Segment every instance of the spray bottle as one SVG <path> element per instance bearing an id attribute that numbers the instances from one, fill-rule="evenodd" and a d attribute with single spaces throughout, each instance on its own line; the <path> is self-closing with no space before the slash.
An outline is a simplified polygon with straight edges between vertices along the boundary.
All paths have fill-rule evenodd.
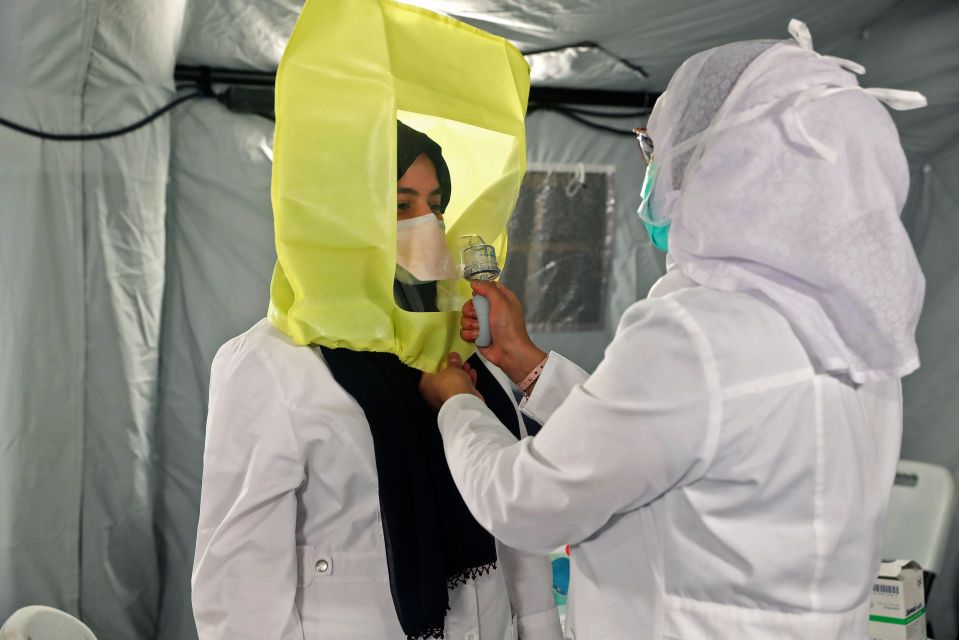
<path id="1" fill-rule="evenodd" d="M 461 236 L 467 239 L 467 245 L 463 252 L 463 268 L 464 278 L 468 281 L 478 281 L 491 282 L 499 276 L 500 270 L 496 260 L 495 248 L 488 244 L 478 235 Z M 473 301 L 479 324 L 479 335 L 475 341 L 475 345 L 479 347 L 489 347 L 492 341 L 491 333 L 489 324 L 490 304 L 487 298 L 479 294 L 474 294 Z"/>

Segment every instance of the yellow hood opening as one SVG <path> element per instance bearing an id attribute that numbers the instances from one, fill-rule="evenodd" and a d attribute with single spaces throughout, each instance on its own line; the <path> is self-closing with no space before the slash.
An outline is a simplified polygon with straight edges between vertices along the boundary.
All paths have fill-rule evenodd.
<path id="1" fill-rule="evenodd" d="M 446 213 L 447 241 L 454 255 L 461 255 L 463 235 L 478 234 L 495 246 L 501 268 L 506 258 L 506 228 L 525 170 L 525 117 L 529 88 L 529 70 L 520 52 L 508 42 L 447 17 L 389 0 L 351 0 L 347 2 L 310 1 L 305 5 L 280 64 L 276 85 L 276 117 L 272 193 L 278 261 L 273 276 L 269 314 L 271 322 L 298 344 L 392 353 L 411 366 L 430 373 L 439 370 L 451 350 L 468 357 L 474 348 L 459 338 L 459 311 L 417 313 L 401 310 L 394 301 L 393 285 L 396 263 L 396 119 L 428 135 L 442 147 L 454 187 Z M 459 281 L 456 293 L 463 303 L 472 295 L 467 281 Z"/>

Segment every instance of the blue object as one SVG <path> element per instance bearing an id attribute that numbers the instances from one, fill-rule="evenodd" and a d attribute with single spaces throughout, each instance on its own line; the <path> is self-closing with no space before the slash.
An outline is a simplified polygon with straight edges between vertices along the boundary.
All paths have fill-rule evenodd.
<path id="1" fill-rule="evenodd" d="M 475 294 L 473 298 L 473 302 L 479 325 L 479 334 L 475 342 L 476 347 L 488 347 L 491 343 L 491 333 L 489 324 L 490 304 L 487 298 L 479 294 Z"/>
<path id="2" fill-rule="evenodd" d="M 667 222 L 664 226 L 655 226 L 648 223 L 644 223 L 652 244 L 657 249 L 665 253 L 668 253 L 669 243 L 669 235 L 670 223 Z"/>
<path id="3" fill-rule="evenodd" d="M 659 170 L 659 164 L 651 160 L 647 168 L 641 192 L 642 201 L 637 213 L 643 222 L 652 243 L 654 247 L 663 252 L 668 252 L 669 240 L 669 230 L 672 222 L 668 220 L 657 220 L 652 216 L 651 199 L 653 189 Z"/>
<path id="4" fill-rule="evenodd" d="M 568 557 L 560 557 L 552 560 L 553 587 L 554 597 L 558 605 L 565 604 L 569 589 L 570 575 L 570 562 Z"/>

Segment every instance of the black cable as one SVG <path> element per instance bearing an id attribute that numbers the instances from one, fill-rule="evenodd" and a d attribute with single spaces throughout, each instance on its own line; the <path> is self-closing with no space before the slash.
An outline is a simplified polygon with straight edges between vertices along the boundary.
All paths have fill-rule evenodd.
<path id="1" fill-rule="evenodd" d="M 627 130 L 619 129 L 591 121 L 570 111 L 562 109 L 555 109 L 556 112 L 568 118 L 593 129 L 623 136 L 635 137 L 636 134 L 630 129 Z"/>
<path id="2" fill-rule="evenodd" d="M 227 69 L 212 67 L 177 65 L 174 72 L 174 77 L 177 82 L 188 82 L 192 84 L 200 84 L 205 81 L 212 83 L 235 86 L 254 87 L 267 87 L 271 88 L 275 86 L 275 72 L 248 70 Z"/>
<path id="3" fill-rule="evenodd" d="M 636 134 L 631 130 L 620 129 L 592 121 L 565 107 L 552 105 L 540 105 L 529 113 L 541 110 L 554 112 L 593 129 L 617 135 L 635 137 Z"/>
<path id="4" fill-rule="evenodd" d="M 563 105 L 571 108 L 575 104 L 577 109 L 596 108 L 604 109 L 619 108 L 632 110 L 651 109 L 654 105 L 660 94 L 646 91 L 631 91 L 563 88 L 557 87 L 545 87 L 533 85 L 530 89 L 529 102 L 535 104 Z"/>
<path id="5" fill-rule="evenodd" d="M 28 127 L 0 118 L 1 125 L 24 134 L 52 141 L 94 141 L 124 135 L 147 125 L 182 103 L 196 98 L 213 97 L 233 111 L 251 113 L 276 121 L 271 108 L 264 108 L 258 96 L 233 95 L 237 87 L 253 87 L 272 88 L 275 80 L 274 74 L 267 72 L 237 71 L 204 67 L 186 67 L 178 66 L 175 75 L 177 91 L 190 87 L 197 87 L 195 92 L 175 99 L 155 112 L 132 124 L 115 130 L 85 134 L 50 133 Z M 552 111 L 593 129 L 617 135 L 633 136 L 632 131 L 616 128 L 593 121 L 588 118 L 628 119 L 648 116 L 652 105 L 658 95 L 645 93 L 635 95 L 623 92 L 570 90 L 534 87 L 530 97 L 536 101 L 531 101 L 528 114 L 541 110 Z M 624 106 L 631 110 L 610 112 L 570 105 L 581 103 L 604 106 L 607 101 L 609 107 Z M 218 94 L 213 91 L 213 83 L 229 84 L 232 88 Z M 572 46 L 591 46 L 603 49 L 594 43 L 578 43 Z M 636 101 L 641 103 L 637 109 Z M 268 102 L 272 108 L 272 99 Z"/>
<path id="6" fill-rule="evenodd" d="M 201 90 L 193 93 L 177 98 L 158 110 L 138 121 L 124 127 L 108 131 L 85 134 L 67 134 L 46 132 L 28 127 L 0 118 L 0 124 L 6 127 L 24 134 L 47 140 L 58 141 L 95 141 L 124 135 L 143 127 L 165 114 L 177 106 L 187 101 L 203 96 Z"/>
<path id="7" fill-rule="evenodd" d="M 616 119 L 626 119 L 649 116 L 651 110 L 646 108 L 628 111 L 609 112 L 599 111 L 566 105 L 563 105 L 561 108 L 578 115 Z M 533 111 L 543 108 L 538 105 L 534 105 Z"/>
<path id="8" fill-rule="evenodd" d="M 599 43 L 592 41 L 582 41 L 574 43 L 528 50 L 520 52 L 525 56 L 532 56 L 547 53 L 551 53 L 578 47 L 595 49 L 603 53 L 638 74 L 644 79 L 648 79 L 649 75 L 643 67 L 630 61 L 619 55 L 611 51 Z"/>

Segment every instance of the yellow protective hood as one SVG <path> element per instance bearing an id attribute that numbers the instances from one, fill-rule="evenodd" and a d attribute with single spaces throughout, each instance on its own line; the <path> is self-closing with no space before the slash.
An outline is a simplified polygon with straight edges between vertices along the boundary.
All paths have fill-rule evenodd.
<path id="1" fill-rule="evenodd" d="M 429 372 L 438 371 L 450 350 L 467 357 L 474 348 L 459 338 L 459 311 L 412 313 L 396 307 L 393 291 L 396 256 L 396 122 L 397 118 L 439 142 L 450 170 L 453 194 L 445 215 L 448 243 L 454 255 L 461 255 L 463 235 L 478 234 L 495 247 L 501 268 L 506 257 L 506 228 L 525 170 L 525 117 L 529 88 L 529 70 L 520 52 L 508 42 L 447 17 L 388 0 L 307 1 L 277 71 L 272 195 L 278 260 L 271 285 L 269 320 L 298 344 L 393 353 L 410 366 Z M 464 279 L 456 292 L 464 302 L 472 293 Z"/>

